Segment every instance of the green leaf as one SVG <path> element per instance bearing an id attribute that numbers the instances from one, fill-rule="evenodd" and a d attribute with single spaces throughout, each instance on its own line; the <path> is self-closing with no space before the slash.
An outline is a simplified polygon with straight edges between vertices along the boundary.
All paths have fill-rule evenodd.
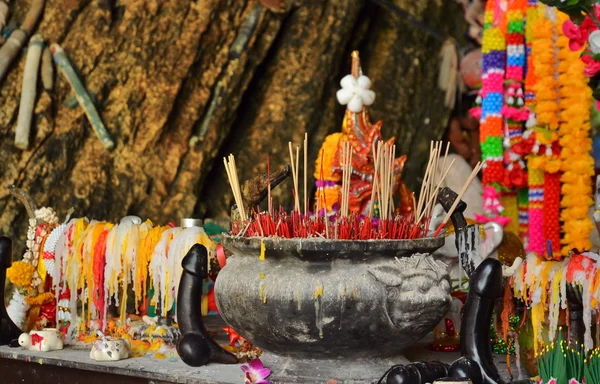
<path id="1" fill-rule="evenodd" d="M 593 98 L 596 100 L 600 100 L 600 85 L 594 89 L 593 92 Z"/>

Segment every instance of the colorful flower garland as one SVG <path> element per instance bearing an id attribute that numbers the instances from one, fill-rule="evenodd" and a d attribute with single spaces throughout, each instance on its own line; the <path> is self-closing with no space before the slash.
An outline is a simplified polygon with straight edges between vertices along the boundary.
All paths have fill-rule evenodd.
<path id="1" fill-rule="evenodd" d="M 522 138 L 523 126 L 529 115 L 528 109 L 525 105 L 525 97 L 523 87 L 524 74 L 526 57 L 525 50 L 525 18 L 527 7 L 527 0 L 515 0 L 508 2 L 507 17 L 507 35 L 506 40 L 507 44 L 506 81 L 505 104 L 501 110 L 506 120 L 506 129 L 504 133 L 504 163 L 506 167 L 503 184 L 509 191 L 502 196 L 502 203 L 505 209 L 504 215 L 511 220 L 505 229 L 515 234 L 519 233 L 519 213 L 517 197 L 519 189 L 527 187 L 527 173 L 525 169 L 525 163 L 522 159 L 524 153 L 519 150 Z"/>
<path id="2" fill-rule="evenodd" d="M 503 131 L 502 107 L 503 103 L 505 64 L 506 58 L 506 42 L 499 25 L 496 12 L 498 11 L 496 1 L 490 0 L 486 4 L 485 23 L 482 48 L 483 62 L 482 91 L 481 89 L 482 104 L 480 126 L 480 137 L 482 153 L 482 159 L 486 162 L 483 171 L 483 186 L 494 187 L 502 182 L 504 178 L 503 151 L 502 135 Z M 492 218 L 502 212 L 497 194 L 484 202 L 485 213 Z M 499 209 L 492 208 L 499 207 Z"/>
<path id="3" fill-rule="evenodd" d="M 593 205 L 591 180 L 594 173 L 594 160 L 590 154 L 592 147 L 592 142 L 589 136 L 590 125 L 591 91 L 587 85 L 588 80 L 584 73 L 584 63 L 578 58 L 583 50 L 573 51 L 569 48 L 569 39 L 563 34 L 561 29 L 561 36 L 557 42 L 560 51 L 559 56 L 560 62 L 559 66 L 560 104 L 561 111 L 559 132 L 561 149 L 563 194 L 560 204 L 562 208 L 560 217 L 563 222 L 563 232 L 564 232 L 562 253 L 565 257 L 572 249 L 585 250 L 590 249 L 592 245 L 589 240 L 589 234 L 595 229 L 588 215 L 589 206 Z M 560 26 L 570 22 L 567 16 L 560 13 Z"/>

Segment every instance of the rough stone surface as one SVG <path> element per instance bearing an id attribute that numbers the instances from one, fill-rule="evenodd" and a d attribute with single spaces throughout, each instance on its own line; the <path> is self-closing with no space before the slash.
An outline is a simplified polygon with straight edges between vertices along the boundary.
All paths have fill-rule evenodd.
<path id="1" fill-rule="evenodd" d="M 430 140 L 441 137 L 449 112 L 443 106 L 443 94 L 437 90 L 438 52 L 442 43 L 372 2 L 337 0 L 286 0 L 284 13 L 272 13 L 254 0 L 93 1 L 89 0 L 47 1 L 37 30 L 47 42 L 60 44 L 78 71 L 83 82 L 94 97 L 96 107 L 117 148 L 107 153 L 93 132 L 81 109 L 67 105 L 72 93 L 64 78 L 57 74 L 53 95 L 41 94 L 36 101 L 30 149 L 21 152 L 13 145 L 25 58 L 21 53 L 0 85 L 0 232 L 15 239 L 18 256 L 24 245 L 27 223 L 25 210 L 9 195 L 5 186 L 11 183 L 30 191 L 38 205 L 54 206 L 62 216 L 73 206 L 77 216 L 116 221 L 130 213 L 162 223 L 190 216 L 228 216 L 232 200 L 221 158 L 232 152 L 236 157 L 241 181 L 266 170 L 266 156 L 270 154 L 272 170 L 288 161 L 287 142 L 293 140 L 299 144 L 306 130 L 310 136 L 309 175 L 323 137 L 342 128 L 343 109 L 334 99 L 341 78 L 349 72 L 351 50 L 360 49 L 364 71 L 371 77 L 378 98 L 371 110 L 371 117 L 383 120 L 384 137 L 398 136 L 398 153 L 407 153 L 410 159 L 405 173 L 411 187 L 422 173 Z M 452 36 L 462 36 L 462 12 L 454 2 L 435 0 L 420 1 L 390 0 L 416 18 Z M 19 25 L 33 0 L 12 1 L 9 24 Z M 247 30 L 245 22 L 261 6 L 254 31 L 239 51 L 229 49 Z M 291 202 L 291 181 L 273 191 L 276 202 Z M 191 149 L 187 142 L 204 125 L 207 129 L 204 141 Z"/>
<path id="2" fill-rule="evenodd" d="M 451 301 L 449 279 L 445 266 L 438 264 L 429 254 L 415 254 L 410 251 L 411 246 L 432 252 L 443 243 L 443 238 L 418 241 L 387 241 L 343 242 L 306 239 L 281 239 L 266 241 L 264 260 L 260 260 L 261 239 L 243 239 L 224 237 L 224 246 L 233 250 L 234 254 L 221 271 L 215 285 L 216 303 L 225 321 L 246 338 L 267 351 L 287 357 L 318 359 L 355 358 L 359 359 L 397 355 L 406 347 L 418 341 L 436 326 L 448 309 Z M 329 256 L 325 259 L 311 258 L 311 252 Z M 388 248 L 382 253 L 376 248 Z M 347 243 L 354 243 L 354 249 Z"/>
<path id="3" fill-rule="evenodd" d="M 104 372 L 127 376 L 147 378 L 156 382 L 196 384 L 238 384 L 243 382 L 243 375 L 239 365 L 227 365 L 213 364 L 198 368 L 188 367 L 177 358 L 173 361 L 148 358 L 133 358 L 112 363 L 100 363 L 89 360 L 89 351 L 69 349 L 47 353 L 11 348 L 4 346 L 0 348 L 0 359 L 16 359 L 25 361 L 32 365 L 32 369 L 41 365 L 55 365 L 67 368 L 77 368 L 87 373 Z M 274 384 L 322 384 L 333 378 L 338 384 L 356 384 L 375 383 L 391 365 L 422 361 L 441 361 L 449 364 L 458 358 L 460 354 L 453 352 L 434 352 L 427 348 L 433 337 L 428 337 L 408 349 L 404 354 L 385 359 L 357 360 L 320 360 L 314 359 L 292 360 L 266 352 L 261 359 L 272 372 L 269 381 Z M 508 381 L 509 377 L 505 356 L 495 355 L 494 360 L 502 377 Z M 513 358 L 511 365 L 516 379 L 519 375 L 519 371 Z M 527 376 L 522 371 L 523 379 Z"/>

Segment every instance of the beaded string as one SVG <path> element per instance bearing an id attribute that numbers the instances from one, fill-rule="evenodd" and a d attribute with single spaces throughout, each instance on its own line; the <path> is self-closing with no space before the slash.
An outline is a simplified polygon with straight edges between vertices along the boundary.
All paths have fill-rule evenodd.
<path id="1" fill-rule="evenodd" d="M 502 182 L 504 174 L 502 132 L 503 134 L 503 121 L 502 114 L 506 52 L 506 43 L 498 22 L 499 10 L 495 0 L 487 1 L 485 16 L 485 27 L 483 35 L 482 50 L 482 63 L 483 68 L 481 100 L 480 138 L 482 154 L 482 158 L 485 163 L 483 170 L 483 183 L 490 191 Z M 484 202 L 484 208 L 486 215 L 493 218 L 502 212 L 502 207 L 498 201 L 497 189 L 495 194 L 488 194 Z"/>
<path id="2" fill-rule="evenodd" d="M 505 194 L 502 200 L 505 210 L 504 214 L 512 220 L 505 229 L 513 233 L 519 233 L 519 215 L 516 191 L 527 186 L 527 174 L 525 168 L 525 163 L 522 158 L 524 154 L 519 145 L 522 139 L 523 126 L 529 115 L 528 109 L 525 104 L 523 85 L 526 55 L 525 54 L 525 18 L 527 7 L 527 0 L 513 0 L 508 2 L 507 17 L 506 53 L 507 51 L 505 104 L 502 108 L 502 113 L 506 120 L 506 128 L 504 134 L 504 159 L 505 171 L 503 183 L 506 188 L 511 191 Z"/>

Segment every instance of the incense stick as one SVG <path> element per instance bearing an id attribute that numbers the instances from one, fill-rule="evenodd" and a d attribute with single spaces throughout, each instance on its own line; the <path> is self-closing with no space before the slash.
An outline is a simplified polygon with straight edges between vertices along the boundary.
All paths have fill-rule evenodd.
<path id="1" fill-rule="evenodd" d="M 270 216 L 272 213 L 272 207 L 271 188 L 271 183 L 269 182 L 268 185 L 268 210 Z M 271 178 L 270 171 L 270 157 L 271 156 L 267 155 L 267 176 L 269 181 L 270 181 L 270 176 Z"/>
<path id="2" fill-rule="evenodd" d="M 434 194 L 431 195 L 429 201 L 426 202 L 426 208 L 422 213 L 418 220 L 419 221 L 421 220 L 427 211 L 427 208 L 431 212 L 436 203 L 437 198 L 439 190 L 448 173 L 454 164 L 455 160 L 457 159 L 453 159 L 449 166 L 445 171 L 435 188 Z M 430 212 L 429 215 L 427 216 L 431 216 Z"/>
<path id="3" fill-rule="evenodd" d="M 295 198 L 297 206 L 297 212 L 300 213 L 301 211 L 300 199 L 298 198 L 300 197 L 299 192 L 299 156 L 300 146 L 296 146 L 296 156 L 295 161 L 296 159 L 296 164 L 295 169 L 296 175 Z"/>
<path id="4" fill-rule="evenodd" d="M 434 202 L 430 207 L 429 216 L 431 217 L 433 213 L 433 210 L 436 204 L 437 199 L 439 192 L 439 188 L 438 186 L 435 193 L 435 197 L 433 201 Z M 449 153 L 450 142 L 448 142 L 446 148 L 442 165 L 442 169 L 444 170 L 446 166 L 448 151 Z M 450 165 L 448 169 L 449 170 L 452 166 L 454 164 L 454 160 Z"/>
<path id="5" fill-rule="evenodd" d="M 431 142 L 430 147 L 430 154 L 429 159 L 425 173 L 424 178 L 422 182 L 418 201 L 417 206 L 417 211 L 415 214 L 415 219 L 420 216 L 422 209 L 423 204 L 425 200 L 424 194 L 425 194 L 427 184 L 429 181 L 430 170 L 432 165 L 433 159 L 433 142 Z"/>
<path id="6" fill-rule="evenodd" d="M 369 217 L 373 217 L 375 199 L 375 195 L 377 191 L 378 187 L 379 167 L 379 150 L 381 146 L 381 141 L 378 141 L 377 150 L 375 147 L 375 142 L 372 147 L 373 154 L 374 166 L 373 181 L 371 195 L 371 202 L 370 206 Z"/>
<path id="7" fill-rule="evenodd" d="M 230 185 L 231 186 L 235 201 L 242 221 L 246 221 L 247 217 L 243 203 L 239 181 L 237 175 L 237 171 L 234 156 L 230 154 L 228 158 L 223 158 L 224 163 Z"/>
<path id="8" fill-rule="evenodd" d="M 307 191 L 307 172 L 308 166 L 307 168 L 308 160 L 308 151 L 307 147 L 308 143 L 308 136 L 306 132 L 305 131 L 304 142 L 304 195 L 304 215 L 307 216 L 308 212 L 307 208 L 308 204 Z"/>
<path id="9" fill-rule="evenodd" d="M 296 167 L 297 161 L 294 161 L 294 156 L 291 142 L 288 143 L 289 150 L 291 169 L 292 167 L 292 173 L 294 188 L 294 194 L 295 198 L 294 201 L 295 205 L 295 209 L 294 210 L 298 212 L 300 211 L 298 193 L 298 186 L 297 171 Z"/>

